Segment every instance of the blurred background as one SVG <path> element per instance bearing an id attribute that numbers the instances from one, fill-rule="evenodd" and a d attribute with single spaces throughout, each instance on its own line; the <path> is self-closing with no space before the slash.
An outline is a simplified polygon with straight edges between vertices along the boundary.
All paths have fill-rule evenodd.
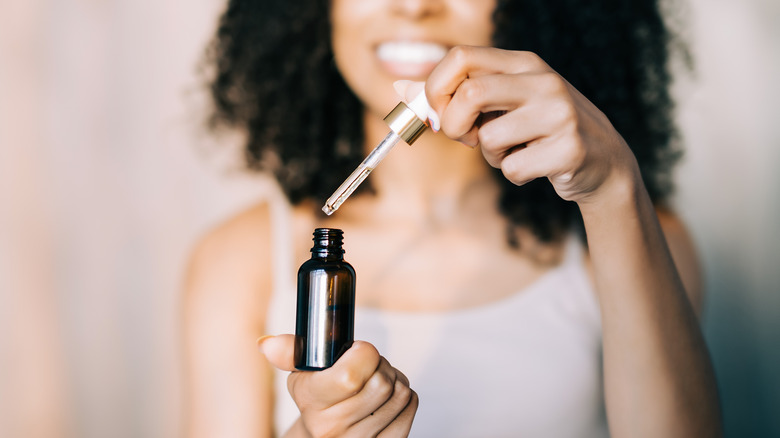
<path id="1" fill-rule="evenodd" d="M 0 3 L 0 437 L 173 437 L 179 432 L 181 382 L 178 344 L 179 292 L 188 253 L 197 237 L 220 221 L 260 199 L 279 197 L 267 179 L 241 171 L 235 159 L 236 138 L 208 136 L 202 124 L 206 109 L 198 63 L 224 3 L 217 0 L 25 0 Z M 702 322 L 720 385 L 727 437 L 780 436 L 780 212 L 780 26 L 780 3 L 775 0 L 688 0 L 682 30 L 697 64 L 693 72 L 680 74 L 675 87 L 679 121 L 688 151 L 677 173 L 676 209 L 687 221 L 700 251 L 708 295 Z"/>

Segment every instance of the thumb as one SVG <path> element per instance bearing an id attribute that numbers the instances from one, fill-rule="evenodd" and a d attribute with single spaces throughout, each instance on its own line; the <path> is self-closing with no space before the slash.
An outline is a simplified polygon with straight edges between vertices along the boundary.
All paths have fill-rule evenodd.
<path id="1" fill-rule="evenodd" d="M 274 367 L 284 371 L 294 371 L 294 342 L 295 336 L 289 334 L 274 336 L 265 336 L 258 339 L 257 343 L 260 350 Z"/>
<path id="2" fill-rule="evenodd" d="M 393 86 L 397 94 L 408 104 L 414 105 L 412 102 L 424 92 L 425 86 L 425 82 L 406 80 L 398 80 L 394 82 Z M 428 121 L 431 128 L 437 133 L 440 129 L 440 118 L 437 112 L 431 108 L 429 103 L 425 102 L 424 110 L 419 108 L 414 110 L 417 115 L 423 119 Z M 427 99 L 427 97 L 422 98 Z"/>
<path id="3" fill-rule="evenodd" d="M 393 85 L 396 92 L 405 102 L 409 103 L 416 97 L 424 90 L 425 83 L 423 82 L 407 80 L 399 80 L 395 81 Z"/>

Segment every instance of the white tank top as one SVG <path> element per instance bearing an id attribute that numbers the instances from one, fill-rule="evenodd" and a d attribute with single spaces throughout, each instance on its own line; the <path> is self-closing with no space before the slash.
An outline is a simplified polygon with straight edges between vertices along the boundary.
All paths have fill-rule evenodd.
<path id="1" fill-rule="evenodd" d="M 564 261 L 529 286 L 504 299 L 476 307 L 448 312 L 401 312 L 356 307 L 355 338 L 371 342 L 388 361 L 407 376 L 420 401 L 410 437 L 608 437 L 603 396 L 600 313 L 593 289 L 584 268 L 581 243 L 572 235 L 567 244 Z M 277 202 L 272 208 L 276 259 L 274 269 L 275 283 L 269 309 L 267 334 L 294 333 L 297 265 L 292 259 L 289 208 Z M 275 431 L 280 435 L 292 425 L 299 413 L 286 388 L 287 373 L 275 371 Z"/>

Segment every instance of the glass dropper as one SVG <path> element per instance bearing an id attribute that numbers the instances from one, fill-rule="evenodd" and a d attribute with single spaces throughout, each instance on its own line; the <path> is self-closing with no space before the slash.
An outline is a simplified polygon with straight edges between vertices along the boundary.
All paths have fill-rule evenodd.
<path id="1" fill-rule="evenodd" d="M 328 215 L 334 213 L 368 176 L 396 144 L 400 139 L 411 145 L 421 136 L 427 126 L 427 115 L 432 112 L 423 91 L 408 105 L 402 101 L 383 119 L 390 128 L 390 132 L 384 138 L 327 200 L 321 211 Z"/>

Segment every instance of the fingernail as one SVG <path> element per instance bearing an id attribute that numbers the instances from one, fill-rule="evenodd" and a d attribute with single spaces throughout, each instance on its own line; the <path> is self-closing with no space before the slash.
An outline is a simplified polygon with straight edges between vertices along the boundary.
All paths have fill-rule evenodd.
<path id="1" fill-rule="evenodd" d="M 270 335 L 265 335 L 260 337 L 256 340 L 256 343 L 261 352 L 263 351 L 262 344 L 268 339 L 274 336 Z"/>
<path id="2" fill-rule="evenodd" d="M 440 121 L 438 115 L 435 111 L 431 110 L 430 110 L 428 116 L 429 114 L 429 119 L 431 127 L 431 129 L 435 132 L 439 132 L 440 128 Z"/>

